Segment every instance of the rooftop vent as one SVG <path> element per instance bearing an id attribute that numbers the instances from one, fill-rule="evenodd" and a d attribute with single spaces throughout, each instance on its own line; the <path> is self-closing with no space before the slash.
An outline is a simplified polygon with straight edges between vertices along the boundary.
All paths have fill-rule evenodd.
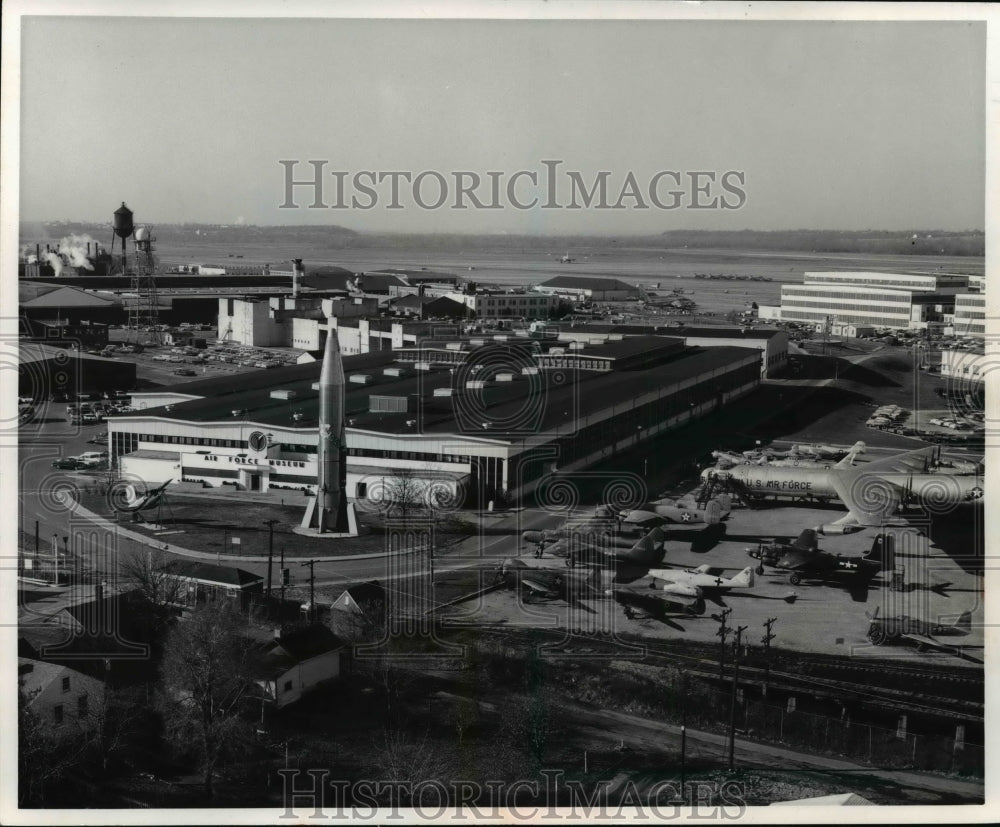
<path id="1" fill-rule="evenodd" d="M 451 397 L 453 392 L 451 387 L 443 387 L 441 388 L 435 388 L 433 392 L 433 397 Z"/>
<path id="2" fill-rule="evenodd" d="M 416 425 L 417 420 L 413 419 L 407 419 L 406 422 L 407 427 L 412 427 Z"/>
<path id="3" fill-rule="evenodd" d="M 270 392 L 270 398 L 281 400 L 291 400 L 296 398 L 297 394 L 295 391 L 286 389 L 278 389 Z"/>
<path id="4" fill-rule="evenodd" d="M 245 409 L 232 409 L 230 414 L 234 417 L 244 416 L 248 411 Z"/>
<path id="5" fill-rule="evenodd" d="M 372 383 L 373 377 L 369 374 L 354 374 L 349 377 L 349 381 L 352 383 L 366 385 Z"/>
<path id="6" fill-rule="evenodd" d="M 369 410 L 374 413 L 379 412 L 395 413 L 408 411 L 408 398 L 405 396 L 395 396 L 373 395 L 369 397 Z"/>
<path id="7" fill-rule="evenodd" d="M 496 375 L 496 382 L 512 382 L 515 377 L 513 373 L 507 372 L 501 372 Z"/>
<path id="8" fill-rule="evenodd" d="M 296 411 L 298 412 L 293 413 L 292 418 L 296 422 L 300 421 L 304 418 L 304 414 L 302 412 Z"/>
<path id="9" fill-rule="evenodd" d="M 409 373 L 409 367 L 388 367 L 383 369 L 383 375 L 394 377 L 402 377 Z"/>

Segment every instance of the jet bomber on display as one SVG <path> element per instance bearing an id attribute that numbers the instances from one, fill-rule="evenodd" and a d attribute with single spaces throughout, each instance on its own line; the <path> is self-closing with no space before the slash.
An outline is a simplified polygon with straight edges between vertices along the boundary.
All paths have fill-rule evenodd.
<path id="1" fill-rule="evenodd" d="M 845 534 L 871 526 L 884 526 L 894 519 L 901 507 L 927 507 L 937 511 L 968 503 L 981 503 L 984 493 L 981 476 L 977 475 L 944 474 L 934 470 L 937 459 L 937 449 L 931 446 L 891 457 L 855 465 L 853 452 L 831 467 L 778 467 L 743 465 L 723 470 L 709 467 L 702 472 L 702 480 L 727 483 L 751 498 L 776 498 L 808 503 L 839 501 L 847 507 L 849 513 L 834 522 L 815 527 L 820 534 Z"/>

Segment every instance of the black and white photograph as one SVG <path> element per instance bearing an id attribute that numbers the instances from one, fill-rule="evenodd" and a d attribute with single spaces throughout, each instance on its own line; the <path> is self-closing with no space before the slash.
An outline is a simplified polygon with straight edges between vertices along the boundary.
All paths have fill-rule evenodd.
<path id="1" fill-rule="evenodd" d="M 564 2 L 85 2 L 14 0 L 3 5 L 0 528 L 3 556 L 0 820 L 5 824 L 560 823 L 697 820 L 708 823 L 995 822 L 996 758 L 985 710 L 998 637 L 985 597 L 995 538 L 987 473 L 997 312 L 985 285 L 997 238 L 1000 100 L 999 16 L 988 4 Z"/>

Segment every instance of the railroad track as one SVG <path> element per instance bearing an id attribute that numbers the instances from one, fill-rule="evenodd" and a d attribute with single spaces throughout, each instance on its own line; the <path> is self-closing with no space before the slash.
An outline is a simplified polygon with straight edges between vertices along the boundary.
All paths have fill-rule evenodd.
<path id="1" fill-rule="evenodd" d="M 859 682 L 788 672 L 778 668 L 767 670 L 767 680 L 772 688 L 803 692 L 853 700 L 886 708 L 979 720 L 983 719 L 983 702 L 892 687 L 872 685 L 869 681 Z M 479 634 L 536 644 L 556 637 L 566 655 L 594 655 L 603 650 L 612 657 L 617 653 L 621 659 L 635 659 L 651 665 L 676 668 L 682 663 L 706 679 L 718 679 L 719 667 L 717 656 L 710 645 L 697 645 L 701 652 L 685 652 L 672 648 L 632 640 L 610 641 L 591 635 L 580 635 L 558 630 L 505 628 L 496 626 L 483 626 L 476 629 Z M 765 669 L 747 664 L 740 664 L 741 678 L 750 683 L 762 683 L 765 677 Z M 847 669 L 860 669 L 871 676 L 885 671 L 880 665 L 834 664 Z M 899 670 L 914 678 L 939 674 L 934 670 L 904 667 Z M 621 648 L 626 646 L 645 647 L 640 657 Z M 722 681 L 727 682 L 731 675 L 731 660 L 729 666 Z"/>

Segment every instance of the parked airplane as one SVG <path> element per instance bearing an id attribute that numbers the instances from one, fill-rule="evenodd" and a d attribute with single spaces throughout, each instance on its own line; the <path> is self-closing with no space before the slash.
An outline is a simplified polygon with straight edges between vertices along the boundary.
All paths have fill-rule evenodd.
<path id="1" fill-rule="evenodd" d="M 683 498 L 676 500 L 662 499 L 647 503 L 631 510 L 622 512 L 620 516 L 624 523 L 634 525 L 657 525 L 665 523 L 692 523 L 717 524 L 731 512 L 731 499 L 727 494 L 709 500 L 703 508 L 689 498 Z"/>
<path id="2" fill-rule="evenodd" d="M 711 568 L 706 565 L 690 570 L 651 569 L 648 573 L 653 580 L 652 587 L 667 593 L 684 597 L 697 598 L 722 595 L 734 589 L 742 589 L 753 588 L 755 581 L 753 567 L 748 567 L 729 579 L 713 573 Z"/>
<path id="3" fill-rule="evenodd" d="M 816 528 L 822 534 L 841 534 L 859 530 L 865 526 L 884 526 L 902 506 L 930 504 L 935 510 L 972 502 L 981 502 L 985 491 L 979 476 L 944 475 L 926 472 L 936 449 L 932 446 L 855 466 L 852 453 L 830 468 L 801 467 L 786 468 L 746 465 L 723 470 L 709 468 L 702 472 L 702 479 L 731 481 L 751 496 L 789 499 L 800 502 L 826 502 L 838 500 L 848 508 L 848 514 L 836 521 Z"/>
<path id="4" fill-rule="evenodd" d="M 630 620 L 639 619 L 643 616 L 650 619 L 658 620 L 678 629 L 684 630 L 668 618 L 672 616 L 682 616 L 693 617 L 703 615 L 706 609 L 705 601 L 701 597 L 690 600 L 675 600 L 648 589 L 632 588 L 609 589 L 605 593 L 622 606 L 626 617 Z"/>
<path id="5" fill-rule="evenodd" d="M 790 572 L 789 581 L 792 585 L 798 585 L 804 577 L 814 577 L 820 579 L 848 575 L 863 582 L 869 582 L 879 571 L 894 569 L 894 540 L 892 535 L 877 534 L 870 549 L 863 556 L 845 556 L 822 551 L 817 548 L 790 547 L 775 561 L 774 568 Z"/>
<path id="6" fill-rule="evenodd" d="M 950 644 L 937 639 L 943 637 L 965 637 L 971 633 L 971 611 L 966 611 L 950 626 L 904 615 L 893 617 L 879 617 L 879 608 L 873 613 L 865 613 L 871 621 L 867 635 L 870 642 L 875 645 L 909 643 L 916 644 L 920 650 L 931 648 L 953 653 L 967 659 L 982 662 L 982 658 L 971 655 L 960 645 Z"/>
<path id="7" fill-rule="evenodd" d="M 756 549 L 746 549 L 749 556 L 760 561 L 755 571 L 759 575 L 763 575 L 765 566 L 775 567 L 778 561 L 788 552 L 794 550 L 813 553 L 818 550 L 817 533 L 815 529 L 804 529 L 792 543 L 785 543 L 778 541 L 767 543 L 760 542 Z"/>
<path id="8" fill-rule="evenodd" d="M 162 499 L 165 490 L 172 480 L 168 480 L 157 488 L 151 489 L 140 495 L 132 483 L 127 483 L 113 493 L 109 500 L 116 511 L 128 513 L 137 513 L 158 506 Z"/>
<path id="9" fill-rule="evenodd" d="M 846 448 L 825 444 L 812 445 L 806 444 L 797 444 L 792 446 L 791 451 L 796 454 L 807 457 L 813 457 L 824 459 L 840 460 L 853 451 L 859 454 L 865 452 L 866 446 L 863 441 L 860 441 L 850 448 Z"/>
<path id="10" fill-rule="evenodd" d="M 552 544 L 551 553 L 567 557 L 567 565 L 612 565 L 618 563 L 647 566 L 655 565 L 662 561 L 664 553 L 664 534 L 662 528 L 656 527 L 636 541 L 611 531 L 562 529 L 555 531 L 526 531 L 521 536 L 525 543 L 536 545 L 536 554 L 538 548 L 544 549 L 548 544 Z"/>
<path id="11" fill-rule="evenodd" d="M 597 581 L 595 570 L 583 571 L 530 566 L 524 561 L 518 558 L 506 558 L 497 568 L 494 583 L 503 583 L 509 588 L 519 588 L 526 603 L 535 598 L 553 598 L 568 597 L 571 589 L 575 595 L 591 590 Z"/>

